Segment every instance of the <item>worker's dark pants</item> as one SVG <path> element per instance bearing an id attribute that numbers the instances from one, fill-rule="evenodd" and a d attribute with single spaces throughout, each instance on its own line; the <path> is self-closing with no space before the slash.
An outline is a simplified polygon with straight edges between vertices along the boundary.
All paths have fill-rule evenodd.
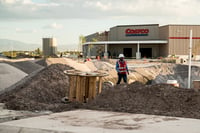
<path id="1" fill-rule="evenodd" d="M 123 79 L 123 80 L 126 84 L 127 82 L 127 74 L 122 74 L 118 73 L 118 80 L 117 84 L 120 84 L 122 77 Z"/>

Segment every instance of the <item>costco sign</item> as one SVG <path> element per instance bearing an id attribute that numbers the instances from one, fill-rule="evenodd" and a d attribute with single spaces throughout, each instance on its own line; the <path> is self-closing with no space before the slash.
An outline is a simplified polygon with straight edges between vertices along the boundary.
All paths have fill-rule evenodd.
<path id="1" fill-rule="evenodd" d="M 150 29 L 126 29 L 125 32 L 126 36 L 148 36 L 149 30 Z"/>

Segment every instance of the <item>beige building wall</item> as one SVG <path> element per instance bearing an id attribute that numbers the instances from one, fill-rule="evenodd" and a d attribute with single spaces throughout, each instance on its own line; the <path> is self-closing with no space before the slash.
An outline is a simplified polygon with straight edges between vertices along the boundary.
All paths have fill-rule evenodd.
<path id="1" fill-rule="evenodd" d="M 162 40 L 168 40 L 169 34 L 169 26 L 160 26 L 159 29 L 159 39 Z M 161 51 L 163 52 L 160 52 L 160 56 L 164 56 L 162 57 L 168 56 L 169 52 L 169 42 L 168 44 L 164 44 L 160 46 L 159 51 Z"/>
<path id="2" fill-rule="evenodd" d="M 151 25 L 126 25 L 118 26 L 110 28 L 109 41 L 125 41 L 142 40 L 155 40 L 159 39 L 159 25 L 157 24 L 153 24 Z M 134 30 L 141 29 L 147 29 L 149 31 L 147 36 L 126 36 L 126 30 L 128 29 Z"/>
<path id="3" fill-rule="evenodd" d="M 189 55 L 189 43 L 190 31 L 191 29 L 193 33 L 192 37 L 193 37 L 192 41 L 193 45 L 192 51 L 193 55 L 199 55 L 200 53 L 200 25 L 169 25 L 169 55 L 175 54 L 176 55 Z"/>

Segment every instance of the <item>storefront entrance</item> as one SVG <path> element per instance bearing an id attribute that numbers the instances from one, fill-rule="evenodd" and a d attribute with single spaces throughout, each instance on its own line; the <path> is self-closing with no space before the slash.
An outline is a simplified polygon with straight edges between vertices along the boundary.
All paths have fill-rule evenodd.
<path id="1" fill-rule="evenodd" d="M 140 48 L 141 58 L 152 58 L 152 48 Z"/>
<path id="2" fill-rule="evenodd" d="M 124 48 L 123 51 L 123 53 L 125 57 L 132 57 L 132 48 Z"/>

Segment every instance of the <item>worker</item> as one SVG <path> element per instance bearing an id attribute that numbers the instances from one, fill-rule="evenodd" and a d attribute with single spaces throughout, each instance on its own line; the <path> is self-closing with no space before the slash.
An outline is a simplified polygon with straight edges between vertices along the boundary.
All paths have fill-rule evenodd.
<path id="1" fill-rule="evenodd" d="M 124 59 L 124 55 L 123 54 L 119 54 L 119 59 L 116 63 L 116 70 L 118 74 L 118 79 L 117 84 L 120 84 L 122 77 L 125 84 L 126 82 L 127 84 L 127 73 L 129 76 L 129 72 L 128 68 L 127 63 Z"/>

